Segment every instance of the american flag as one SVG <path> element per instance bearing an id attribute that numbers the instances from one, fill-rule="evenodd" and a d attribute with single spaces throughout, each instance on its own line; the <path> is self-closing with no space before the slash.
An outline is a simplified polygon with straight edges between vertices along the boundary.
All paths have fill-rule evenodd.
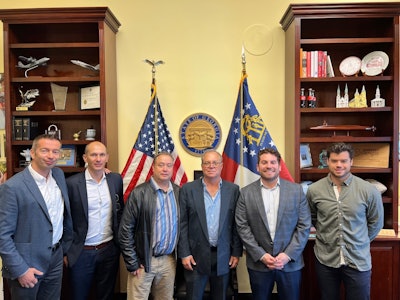
<path id="1" fill-rule="evenodd" d="M 239 93 L 230 129 L 223 153 L 223 168 L 221 176 L 224 179 L 235 183 L 242 187 L 258 179 L 259 175 L 256 165 L 257 165 L 258 154 L 259 150 L 269 147 L 277 149 L 258 111 L 253 102 L 248 90 L 247 79 L 247 74 L 242 76 Z M 292 181 L 294 181 L 288 170 L 285 163 L 282 158 L 280 177 Z M 240 105 L 243 97 L 243 106 Z"/>
<path id="2" fill-rule="evenodd" d="M 151 101 L 144 121 L 135 143 L 122 173 L 124 188 L 124 199 L 126 201 L 131 191 L 138 185 L 150 179 L 152 173 L 152 165 L 155 155 L 160 152 L 168 152 L 172 154 L 175 160 L 173 174 L 171 181 L 181 186 L 187 182 L 187 177 L 180 160 L 175 147 L 169 130 L 165 122 L 157 97 L 155 84 L 153 82 Z"/>

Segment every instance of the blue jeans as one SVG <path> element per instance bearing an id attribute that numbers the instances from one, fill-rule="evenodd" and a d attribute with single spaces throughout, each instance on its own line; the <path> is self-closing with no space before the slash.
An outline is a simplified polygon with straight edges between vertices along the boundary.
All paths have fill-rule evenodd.
<path id="1" fill-rule="evenodd" d="M 207 283 L 209 283 L 210 287 L 210 298 L 214 300 L 225 300 L 227 292 L 229 281 L 230 273 L 222 275 L 217 276 L 217 251 L 211 251 L 211 274 L 202 274 L 197 271 L 195 266 L 192 271 L 184 270 L 184 274 L 186 283 L 186 291 L 187 295 L 186 300 L 202 300 Z"/>
<path id="2" fill-rule="evenodd" d="M 280 300 L 295 300 L 299 299 L 300 295 L 301 274 L 301 270 L 290 272 L 284 272 L 280 270 L 275 270 L 267 272 L 262 272 L 248 269 L 253 298 L 255 300 L 267 300 L 272 299 L 272 290 L 276 281 L 279 297 Z"/>
<path id="3" fill-rule="evenodd" d="M 353 268 L 347 266 L 343 266 L 339 268 L 334 268 L 323 265 L 316 258 L 316 272 L 321 293 L 321 300 L 336 300 L 340 299 L 340 284 L 343 282 L 345 288 L 346 300 L 369 300 L 370 298 L 371 270 L 367 271 L 359 271 Z"/>

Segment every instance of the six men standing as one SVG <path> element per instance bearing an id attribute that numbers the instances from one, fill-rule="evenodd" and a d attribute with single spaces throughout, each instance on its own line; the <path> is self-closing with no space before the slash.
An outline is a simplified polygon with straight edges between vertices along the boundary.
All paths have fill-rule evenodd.
<path id="1" fill-rule="evenodd" d="M 329 147 L 327 160 L 329 171 L 327 177 L 311 185 L 306 198 L 301 185 L 279 178 L 281 155 L 270 147 L 259 152 L 257 168 L 261 178 L 243 188 L 221 179 L 222 157 L 216 150 L 207 150 L 201 158 L 203 177 L 179 187 L 171 182 L 174 160 L 171 154 L 162 152 L 154 156 L 151 179 L 136 187 L 131 193 L 124 209 L 121 176 L 106 169 L 108 158 L 106 146 L 99 142 L 88 143 L 83 157 L 87 167 L 85 172 L 69 177 L 66 184 L 61 170 L 54 167 L 60 154 L 61 143 L 52 136 L 42 135 L 34 139 L 31 151 L 32 162 L 24 171 L 17 174 L 0 186 L 0 252 L 3 262 L 3 276 L 7 279 L 13 299 L 60 299 L 63 252 L 65 264 L 69 267 L 73 299 L 86 299 L 93 283 L 96 287 L 97 299 L 112 299 L 118 268 L 119 246 L 128 271 L 128 299 L 147 299 L 151 293 L 153 299 L 169 299 L 173 298 L 177 256 L 181 261 L 184 268 L 188 299 L 202 299 L 206 284 L 210 283 L 212 299 L 225 299 L 230 269 L 236 268 L 244 246 L 247 252 L 247 266 L 254 299 L 269 299 L 275 282 L 281 299 L 300 299 L 301 270 L 304 265 L 302 253 L 307 242 L 312 221 L 317 230 L 315 250 L 317 271 L 323 299 L 338 299 L 342 280 L 348 294 L 360 299 L 369 299 L 371 261 L 369 245 L 383 226 L 383 208 L 381 196 L 372 185 L 350 173 L 353 156 L 351 146 L 341 143 Z"/>

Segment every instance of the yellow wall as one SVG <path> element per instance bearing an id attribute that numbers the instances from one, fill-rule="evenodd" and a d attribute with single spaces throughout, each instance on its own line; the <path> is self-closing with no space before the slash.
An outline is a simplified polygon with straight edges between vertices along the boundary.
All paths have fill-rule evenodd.
<path id="1" fill-rule="evenodd" d="M 216 118 L 222 127 L 222 139 L 218 149 L 222 152 L 229 128 L 237 96 L 237 91 L 241 74 L 241 48 L 244 30 L 253 24 L 265 24 L 271 29 L 274 39 L 272 49 L 264 56 L 254 56 L 247 53 L 247 68 L 250 93 L 279 150 L 284 154 L 284 31 L 280 28 L 279 21 L 290 3 L 303 3 L 307 1 L 222 0 L 185 1 L 145 0 L 135 0 L 131 1 L 119 0 L 110 1 L 104 0 L 60 0 L 56 1 L 42 0 L 33 1 L 29 0 L 10 1 L 0 0 L 1 8 L 55 7 L 82 6 L 109 6 L 122 25 L 117 35 L 117 51 L 119 130 L 119 172 L 123 168 L 134 143 L 148 107 L 150 93 L 151 67 L 142 61 L 147 58 L 153 60 L 163 60 L 167 63 L 159 67 L 157 73 L 158 93 L 163 113 L 174 140 L 188 177 L 192 179 L 193 171 L 200 168 L 198 158 L 186 153 L 180 145 L 178 133 L 181 123 L 188 115 L 201 112 L 210 114 Z M 0 72 L 4 67 L 3 62 L 0 58 Z M 326 1 L 308 1 L 321 4 Z M 0 57 L 3 57 L 3 50 L 0 46 Z M 342 2 L 342 0 L 329 0 L 329 2 Z M 374 2 L 353 0 L 352 2 Z"/>

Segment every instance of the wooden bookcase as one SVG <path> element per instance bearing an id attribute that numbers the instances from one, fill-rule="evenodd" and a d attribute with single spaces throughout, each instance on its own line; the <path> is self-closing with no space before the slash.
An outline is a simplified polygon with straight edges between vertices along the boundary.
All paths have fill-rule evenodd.
<path id="1" fill-rule="evenodd" d="M 107 7 L 81 7 L 75 8 L 0 9 L 0 19 L 3 23 L 4 37 L 4 68 L 5 78 L 4 82 L 6 111 L 6 133 L 7 173 L 8 177 L 22 170 L 20 161 L 25 159 L 19 154 L 23 150 L 31 147 L 33 136 L 26 140 L 16 140 L 13 136 L 14 118 L 27 118 L 38 125 L 38 134 L 43 133 L 54 123 L 61 132 L 62 143 L 75 149 L 76 162 L 71 166 L 62 167 L 67 175 L 84 170 L 82 156 L 85 146 L 89 141 L 85 140 L 86 128 L 96 128 L 96 139 L 106 144 L 110 155 L 108 167 L 114 171 L 118 170 L 117 98 L 116 85 L 116 36 L 120 23 Z M 100 95 L 100 108 L 81 110 L 81 88 L 99 85 Z M 68 88 L 65 111 L 54 111 L 53 96 L 50 83 L 53 83 Z M 45 66 L 40 66 L 28 72 L 25 78 L 25 69 L 16 67 L 21 56 L 39 59 L 45 57 L 50 58 Z M 20 91 L 25 92 L 30 89 L 38 89 L 40 95 L 35 98 L 36 102 L 28 111 L 17 111 L 16 107 L 22 102 Z M 70 60 L 78 60 L 93 65 L 100 64 L 100 71 L 95 71 L 73 64 Z M 79 141 L 73 140 L 73 133 L 82 131 Z"/>
<path id="2" fill-rule="evenodd" d="M 387 191 L 382 194 L 385 214 L 384 228 L 391 230 L 397 235 L 398 231 L 398 172 L 399 158 L 398 154 L 399 130 L 399 37 L 400 3 L 340 3 L 336 4 L 290 4 L 280 22 L 285 32 L 285 91 L 286 129 L 285 150 L 285 161 L 297 182 L 308 181 L 315 181 L 327 175 L 327 168 L 319 168 L 319 153 L 333 142 L 343 142 L 355 144 L 389 145 L 389 161 L 387 165 L 376 167 L 352 167 L 352 173 L 365 179 L 369 178 L 376 179 L 387 187 Z M 399 239 L 394 236 L 390 238 L 378 237 L 371 245 L 373 265 L 371 295 L 373 299 L 399 299 Z M 383 73 L 375 76 L 367 76 L 359 72 L 357 76 L 343 76 L 339 70 L 340 62 L 351 55 L 361 59 L 372 51 L 383 51 L 389 56 L 389 64 Z M 302 63 L 301 50 L 306 51 L 326 51 L 330 55 L 335 76 L 311 78 L 301 76 Z M 311 240 L 305 251 L 305 262 L 302 299 L 319 299 L 314 269 L 314 259 Z M 342 94 L 347 83 L 349 94 L 349 99 L 353 99 L 356 88 L 360 92 L 365 85 L 368 107 L 360 108 L 336 108 L 336 98 L 338 85 Z M 340 132 L 313 130 L 309 128 L 322 125 L 325 121 L 329 125 L 359 125 L 376 127 L 375 131 L 360 131 Z M 306 91 L 310 88 L 314 89 L 317 100 L 317 108 L 300 108 L 300 94 L 302 87 Z M 300 147 L 303 143 L 309 146 L 313 167 L 301 168 Z M 377 85 L 386 103 L 384 107 L 371 107 L 370 99 L 374 99 Z"/>

